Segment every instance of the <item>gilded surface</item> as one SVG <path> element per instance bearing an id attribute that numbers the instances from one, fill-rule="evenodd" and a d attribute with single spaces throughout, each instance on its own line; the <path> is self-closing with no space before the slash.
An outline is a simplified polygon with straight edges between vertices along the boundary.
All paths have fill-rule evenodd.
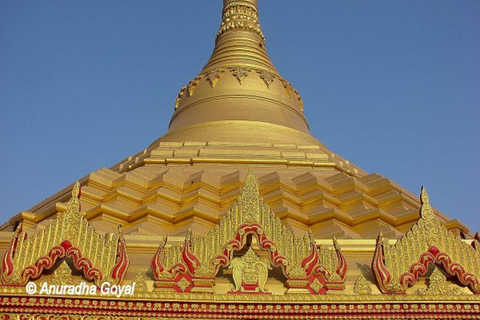
<path id="1" fill-rule="evenodd" d="M 254 4 L 242 1 L 233 1 L 226 5 L 223 10 L 223 16 L 222 23 L 220 29 L 217 34 L 216 41 L 221 36 L 229 31 L 236 30 L 246 30 L 251 31 L 257 34 L 262 40 L 263 44 L 265 44 L 265 38 L 259 24 L 258 17 L 258 11 Z"/>
<path id="2" fill-rule="evenodd" d="M 372 294 L 372 290 L 370 286 L 368 281 L 366 279 L 362 273 L 354 284 L 354 286 L 353 291 L 355 295 L 370 295 Z"/>
<path id="3" fill-rule="evenodd" d="M 57 260 L 66 256 L 72 258 L 74 267 L 83 271 L 86 278 L 97 283 L 103 280 L 115 283 L 121 281 L 128 265 L 128 258 L 126 254 L 122 233 L 102 235 L 93 228 L 83 216 L 80 210 L 80 186 L 78 182 L 73 186 L 72 197 L 66 207 L 66 211 L 60 214 L 43 230 L 27 238 L 27 233 L 23 231 L 20 224 L 9 247 L 3 258 L 2 285 L 23 285 L 30 279 L 35 279 L 41 276 L 42 272 L 52 268 Z M 120 254 L 120 261 L 116 261 Z"/>
<path id="4" fill-rule="evenodd" d="M 276 76 L 272 73 L 262 69 L 257 69 L 256 71 L 264 82 L 268 89 L 269 87 L 270 89 L 270 84 L 274 81 L 275 77 Z"/>
<path id="5" fill-rule="evenodd" d="M 53 277 L 49 282 L 50 285 L 56 285 L 73 284 L 74 282 L 72 275 L 72 271 L 66 262 L 67 261 L 63 261 L 58 268 L 54 271 L 53 276 Z"/>
<path id="6" fill-rule="evenodd" d="M 424 288 L 417 290 L 416 294 L 423 295 L 445 296 L 458 295 L 463 293 L 457 288 L 451 287 L 448 283 L 445 275 L 436 267 L 432 273 L 429 278 L 428 288 L 424 289 Z"/>
<path id="7" fill-rule="evenodd" d="M 214 70 L 206 73 L 205 76 L 206 79 L 210 84 L 213 89 L 218 80 L 225 71 L 223 70 Z"/>
<path id="8" fill-rule="evenodd" d="M 183 293 L 186 289 L 186 288 L 190 286 L 191 285 L 191 281 L 190 283 L 186 278 L 180 278 L 182 279 L 175 284 L 180 288 L 180 289 Z"/>
<path id="9" fill-rule="evenodd" d="M 281 267 L 287 279 L 309 279 L 308 285 L 315 293 L 319 292 L 326 282 L 332 282 L 331 289 L 343 289 L 347 265 L 336 240 L 334 238 L 334 249 L 330 249 L 316 245 L 315 240 L 311 234 L 299 237 L 285 227 L 260 197 L 254 173 L 248 172 L 242 194 L 216 227 L 205 235 L 199 235 L 188 232 L 183 245 L 166 246 L 166 237 L 162 242 L 152 262 L 152 268 L 155 272 L 155 279 L 160 281 L 173 280 L 178 281 L 181 274 L 189 274 L 194 277 L 203 278 L 213 278 L 221 265 L 228 266 L 233 252 L 241 249 L 245 244 L 247 234 L 253 234 L 256 238 L 261 249 L 268 252 L 272 266 Z M 317 282 L 321 280 L 321 288 Z"/>
<path id="10" fill-rule="evenodd" d="M 191 317 L 201 318 L 284 319 L 317 318 L 334 319 L 404 319 L 406 315 L 416 319 L 480 319 L 478 296 L 461 294 L 438 269 L 427 280 L 428 287 L 413 294 L 400 294 L 427 269 L 432 247 L 449 256 L 434 262 L 475 290 L 479 266 L 480 238 L 478 233 L 471 246 L 461 242 L 436 220 L 426 192 L 422 191 L 422 209 L 420 221 L 395 246 L 389 246 L 387 239 L 379 238 L 377 256 L 379 264 L 373 266 L 379 284 L 387 294 L 373 295 L 370 283 L 361 275 L 355 283 L 352 295 L 339 290 L 333 294 L 318 294 L 328 286 L 343 289 L 346 271 L 346 261 L 342 259 L 338 243 L 334 241 L 334 250 L 316 246 L 312 235 L 299 237 L 283 226 L 260 197 L 253 175 L 248 175 L 242 195 L 216 228 L 206 235 L 188 234 L 183 245 L 166 246 L 167 240 L 165 236 L 155 257 L 162 264 L 152 265 L 155 280 L 175 288 L 176 292 L 148 290 L 150 270 L 143 269 L 135 275 L 136 290 L 133 297 L 118 299 L 101 299 L 97 296 L 65 298 L 61 297 L 27 296 L 23 287 L 0 286 L 0 311 L 6 319 L 153 319 Z M 252 1 L 226 1 L 223 19 L 216 41 L 226 43 L 225 39 L 231 39 L 227 46 L 218 46 L 209 67 L 185 86 L 178 95 L 176 109 L 182 99 L 196 97 L 219 89 L 223 84 L 233 82 L 235 90 L 253 85 L 263 95 L 255 100 L 255 109 L 268 94 L 277 95 L 285 94 L 295 102 L 287 107 L 303 111 L 303 103 L 298 92 L 275 72 L 262 46 L 264 38 L 258 23 L 258 12 Z M 103 190 L 114 195 L 117 175 L 149 163 L 149 171 L 156 165 L 218 163 L 227 164 L 236 170 L 235 164 L 249 165 L 259 153 L 263 156 L 257 164 L 322 167 L 322 171 L 336 165 L 336 182 L 322 187 L 318 181 L 314 186 L 327 205 L 352 219 L 344 230 L 350 230 L 358 223 L 364 223 L 368 213 L 357 219 L 338 209 L 346 179 L 352 180 L 351 188 L 365 197 L 379 192 L 371 176 L 364 175 L 362 181 L 372 192 L 368 194 L 356 188 L 359 169 L 332 154 L 331 163 L 323 164 L 330 156 L 319 151 L 313 155 L 304 151 L 310 147 L 321 148 L 308 134 L 308 146 L 282 147 L 282 154 L 295 153 L 294 158 L 273 158 L 273 150 L 281 150 L 272 143 L 272 135 L 269 129 L 267 156 L 265 145 L 246 148 L 240 143 L 209 157 L 182 158 L 181 153 L 192 146 L 183 139 L 172 140 L 179 147 L 165 156 L 169 139 L 119 165 L 118 171 L 111 170 L 93 183 L 100 190 L 95 196 L 104 201 Z M 73 197 L 62 214 L 44 231 L 28 239 L 19 227 L 9 252 L 12 260 L 4 259 L 2 277 L 14 284 L 24 282 L 21 271 L 29 264 L 49 255 L 45 250 L 65 238 L 76 241 L 95 266 L 100 265 L 102 274 L 107 274 L 114 262 L 121 260 L 118 253 L 113 260 L 111 252 L 121 251 L 122 236 L 111 234 L 103 237 L 81 218 L 78 198 Z M 244 245 L 246 236 L 267 234 L 272 244 L 267 253 L 278 251 L 278 264 L 286 270 L 288 287 L 301 288 L 308 287 L 313 292 L 281 295 L 235 295 L 188 291 L 197 284 L 201 287 L 213 286 L 220 252 L 238 251 Z M 260 261 L 252 249 L 241 258 L 226 259 L 224 266 L 231 266 L 236 290 L 246 283 L 264 292 L 267 263 Z M 314 202 L 317 198 L 305 198 L 303 181 L 310 172 L 289 178 L 288 182 L 299 183 L 288 197 L 295 198 L 292 204 Z M 50 281 L 54 284 L 73 283 L 71 269 L 63 262 L 55 271 Z M 394 201 L 388 196 L 403 191 L 393 187 L 374 201 Z M 208 140 L 193 153 L 209 152 L 216 145 Z M 259 142 L 257 126 L 249 126 L 250 131 L 255 133 L 248 141 L 253 145 Z M 411 208 L 411 202 L 408 196 L 402 195 L 401 206 Z M 308 265 L 317 271 L 317 276 L 307 279 Z M 252 157 L 246 160 L 236 158 L 239 147 L 241 152 Z M 256 45 L 257 53 L 250 47 L 238 48 L 246 42 Z M 161 176 L 181 184 L 179 176 Z M 282 181 L 278 190 L 282 192 L 290 186 Z M 279 141 L 285 143 L 284 131 L 278 131 Z M 140 190 L 144 186 L 133 181 L 140 177 L 128 181 Z M 124 219 L 122 209 L 114 208 L 119 212 L 115 219 Z M 259 225 L 255 232 L 241 225 Z M 154 202 L 148 195 L 141 199 L 142 203 Z M 248 51 L 248 59 L 238 60 L 239 56 Z M 162 180 L 162 189 L 174 189 Z M 222 189 L 209 185 L 216 195 Z M 185 194 L 177 193 L 170 198 L 182 198 Z M 243 36 L 232 40 L 234 32 Z M 197 138 L 196 134 L 184 135 L 189 138 Z M 225 47 L 233 48 L 225 56 Z M 140 247 L 144 251 L 148 244 L 142 243 Z M 285 177 L 276 171 L 280 181 Z M 329 231 L 327 223 L 321 231 Z M 259 47 L 257 35 L 263 40 Z M 146 159 L 152 152 L 158 155 Z M 157 184 L 150 179 L 145 184 Z M 293 117 L 285 116 L 290 124 Z M 218 154 L 227 159 L 217 160 Z M 215 128 L 214 136 L 222 130 Z M 219 202 L 209 206 L 222 206 Z M 206 91 L 200 92 L 203 84 Z M 312 174 L 312 179 L 321 179 Z M 201 132 L 208 130 L 201 126 Z"/>
<path id="11" fill-rule="evenodd" d="M 265 286 L 268 276 L 269 263 L 261 260 L 254 252 L 251 247 L 241 258 L 234 258 L 231 262 L 229 268 L 233 268 L 233 278 L 235 285 L 231 292 L 260 292 L 265 293 L 266 291 Z M 248 289 L 248 286 L 253 286 L 253 289 Z"/>
<path id="12" fill-rule="evenodd" d="M 248 76 L 251 71 L 251 69 L 247 67 L 237 66 L 233 67 L 230 67 L 229 69 L 232 75 L 236 78 L 240 85 L 241 83 L 242 85 L 242 80 Z"/>
<path id="13" fill-rule="evenodd" d="M 480 269 L 480 253 L 472 246 L 462 242 L 460 238 L 451 232 L 436 219 L 433 209 L 429 203 L 429 199 L 426 190 L 422 188 L 421 197 L 422 205 L 420 211 L 420 218 L 407 233 L 392 246 L 388 244 L 388 240 L 380 234 L 377 241 L 377 247 L 372 265 L 378 283 L 382 292 L 402 292 L 415 283 L 420 275 L 424 275 L 428 271 L 429 263 L 434 263 L 440 266 L 449 274 L 456 277 L 463 285 L 467 285 L 475 293 L 480 293 L 479 275 Z"/>
<path id="14" fill-rule="evenodd" d="M 182 97 L 187 93 L 187 96 L 190 97 L 194 95 L 196 86 L 198 86 L 200 82 L 204 80 L 208 82 L 210 87 L 213 89 L 219 80 L 222 78 L 223 74 L 227 72 L 237 80 L 239 85 L 242 85 L 243 81 L 253 73 L 264 82 L 267 89 L 270 89 L 271 84 L 276 81 L 280 82 L 281 86 L 284 88 L 286 95 L 291 97 L 293 93 L 301 106 L 302 110 L 304 112 L 302 99 L 298 91 L 294 89 L 288 81 L 278 76 L 273 73 L 260 68 L 249 67 L 245 66 L 226 66 L 224 67 L 220 67 L 210 71 L 208 71 L 197 76 L 181 89 L 178 95 L 175 110 L 177 109 Z"/>
<path id="15" fill-rule="evenodd" d="M 478 303 L 434 302 L 410 302 L 406 303 L 386 302 L 369 302 L 311 303 L 293 302 L 288 304 L 271 302 L 267 303 L 261 303 L 261 299 L 249 303 L 237 302 L 231 303 L 227 302 L 183 301 L 114 301 L 79 299 L 46 299 L 32 297 L 23 300 L 13 297 L 0 300 L 0 312 L 8 319 L 69 319 L 161 319 L 178 319 L 182 317 L 202 319 L 292 319 L 425 319 L 477 319 L 480 315 L 480 308 Z M 17 305 L 16 311 L 7 310 Z M 266 296 L 256 296 L 260 298 Z"/>
<path id="16" fill-rule="evenodd" d="M 140 271 L 138 271 L 136 275 L 133 280 L 133 281 L 135 284 L 135 290 L 134 295 L 138 296 L 146 294 L 149 292 L 147 283 L 145 278 L 142 272 Z"/>

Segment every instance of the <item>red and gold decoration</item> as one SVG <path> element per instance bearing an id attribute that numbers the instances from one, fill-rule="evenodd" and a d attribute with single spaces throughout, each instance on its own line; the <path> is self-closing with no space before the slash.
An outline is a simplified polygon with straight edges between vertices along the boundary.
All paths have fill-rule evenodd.
<path id="1" fill-rule="evenodd" d="M 174 319 L 263 319 L 267 320 L 278 319 L 290 319 L 294 320 L 303 319 L 365 320 L 380 319 L 388 320 L 413 319 L 457 319 L 462 320 L 473 319 L 477 320 L 480 316 L 480 307 L 478 302 L 462 303 L 455 301 L 430 303 L 423 301 L 404 301 L 388 302 L 380 301 L 344 302 L 335 303 L 326 301 L 312 303 L 298 302 L 266 302 L 259 300 L 228 302 L 183 301 L 175 300 L 141 301 L 107 301 L 95 299 L 75 299 L 63 298 L 59 299 L 4 297 L 0 297 L 0 308 L 4 313 L 1 319 L 68 320 L 98 320 L 123 319 L 127 320 Z M 45 309 L 50 310 L 56 309 L 56 312 L 45 312 Z M 23 305 L 18 308 L 19 303 Z"/>
<path id="2" fill-rule="evenodd" d="M 469 287 L 473 293 L 480 294 L 479 276 L 480 268 L 480 253 L 478 249 L 478 240 L 473 240 L 472 245 L 466 243 L 445 228 L 435 217 L 433 209 L 430 205 L 426 190 L 422 187 L 421 200 L 420 219 L 407 233 L 392 246 L 388 244 L 388 240 L 380 234 L 378 238 L 372 266 L 373 271 L 379 287 L 383 293 L 404 293 L 408 287 L 413 285 L 418 281 L 419 277 L 426 274 L 430 264 L 434 264 L 442 268 L 447 274 L 456 278 L 461 284 Z"/>
<path id="3" fill-rule="evenodd" d="M 152 260 L 153 279 L 140 270 L 133 279 L 138 289 L 131 295 L 118 298 L 104 297 L 92 293 L 71 297 L 36 294 L 27 295 L 22 284 L 0 286 L 0 312 L 4 319 L 143 319 L 167 318 L 224 319 L 228 318 L 257 319 L 380 319 L 478 319 L 480 315 L 480 303 L 475 291 L 466 283 L 472 292 L 465 292 L 463 287 L 450 283 L 452 276 L 460 282 L 456 273 L 448 273 L 452 266 L 466 274 L 471 274 L 468 262 L 477 260 L 469 254 L 479 254 L 475 242 L 467 243 L 457 238 L 435 219 L 426 192 L 422 191 L 422 204 L 420 221 L 392 247 L 384 239 L 377 244 L 371 271 L 377 280 L 378 289 L 364 276 L 360 274 L 351 293 L 342 286 L 346 277 L 346 260 L 336 242 L 333 249 L 324 249 L 309 235 L 303 238 L 297 237 L 278 222 L 259 195 L 255 177 L 249 172 L 245 182 L 243 192 L 229 212 L 211 234 L 197 235 L 189 232 L 183 245 L 168 246 L 166 236 Z M 415 243 L 423 244 L 424 236 L 429 246 L 425 252 L 431 253 L 435 259 L 430 263 L 436 266 L 424 285 L 415 291 L 385 291 L 389 284 L 381 284 L 384 274 L 394 281 L 387 259 L 396 259 L 396 265 L 403 266 L 401 258 L 410 255 L 393 256 L 391 252 L 404 238 L 413 236 Z M 123 277 L 128 266 L 124 240 L 118 234 L 115 260 L 108 274 Z M 221 294 L 214 292 L 213 288 L 220 268 L 231 270 L 232 286 L 229 292 Z M 25 243 L 17 241 L 23 233 L 16 231 L 4 261 L 12 261 L 10 275 L 18 272 L 16 256 Z M 67 264 L 63 262 L 55 271 L 49 282 L 64 285 L 76 283 Z M 285 292 L 269 291 L 269 273 L 274 268 L 280 268 L 285 278 Z M 76 184 L 73 198 L 69 203 L 67 212 L 54 221 L 61 221 L 69 213 L 79 214 L 78 202 L 79 190 Z M 293 279 L 304 280 L 308 285 L 294 287 L 288 282 Z M 430 235 L 417 233 L 422 223 L 429 226 Z M 418 281 L 430 264 L 420 262 L 424 269 L 415 274 Z M 315 280 L 324 281 L 320 291 L 311 287 Z M 78 226 L 83 225 L 85 219 L 69 220 Z M 439 241 L 437 237 L 440 232 L 451 240 Z M 445 256 L 434 255 L 433 245 Z M 460 250 L 466 260 L 454 254 L 454 250 Z M 295 267 L 303 277 L 294 278 Z M 453 257 L 459 259 L 446 261 L 439 257 Z M 211 239 L 224 239 L 224 246 Z M 84 250 L 72 237 L 69 241 Z M 382 267 L 383 273 L 379 275 L 378 264 Z"/>
<path id="4" fill-rule="evenodd" d="M 0 252 L 3 257 L 0 278 L 0 319 L 66 320 L 123 319 L 389 319 L 480 319 L 480 234 L 473 235 L 465 224 L 432 209 L 426 191 L 422 189 L 421 200 L 386 177 L 366 172 L 333 152 L 311 135 L 300 94 L 279 73 L 267 55 L 264 34 L 260 27 L 257 0 L 223 0 L 223 18 L 212 55 L 202 71 L 180 90 L 167 133 L 145 149 L 110 168 L 101 168 L 82 179 L 82 213 L 80 209 L 80 184 L 74 184 L 70 200 L 68 187 L 28 211 L 21 212 L 0 227 Z M 124 228 L 116 233 L 103 233 L 115 229 L 120 223 Z M 276 1 L 266 1 L 273 7 Z"/>
<path id="5" fill-rule="evenodd" d="M 347 263 L 337 243 L 334 238 L 334 250 L 317 246 L 315 240 L 311 234 L 300 237 L 295 235 L 282 224 L 260 197 L 257 184 L 253 173 L 249 172 L 246 178 L 242 194 L 234 205 L 215 228 L 205 235 L 196 235 L 189 232 L 186 237 L 183 245 L 166 246 L 166 239 L 160 244 L 159 248 L 152 261 L 152 268 L 156 282 L 156 288 L 181 292 L 211 292 L 220 267 L 230 267 L 234 254 L 245 246 L 249 235 L 254 237 L 260 250 L 266 252 L 271 266 L 280 268 L 286 278 L 286 285 L 292 292 L 323 294 L 328 290 L 343 290 L 347 269 Z M 245 282 L 241 285 L 245 288 Z"/>
<path id="6" fill-rule="evenodd" d="M 39 278 L 44 271 L 52 269 L 59 260 L 65 258 L 71 259 L 74 268 L 83 272 L 83 276 L 89 281 L 99 284 L 105 281 L 115 284 L 121 282 L 125 274 L 129 264 L 125 241 L 120 228 L 118 234 L 110 234 L 102 235 L 94 229 L 82 215 L 80 205 L 80 186 L 78 182 L 73 187 L 71 199 L 68 203 L 66 211 L 60 214 L 43 230 L 29 237 L 20 224 L 3 258 L 1 281 L 2 286 L 23 286 L 29 281 Z"/>

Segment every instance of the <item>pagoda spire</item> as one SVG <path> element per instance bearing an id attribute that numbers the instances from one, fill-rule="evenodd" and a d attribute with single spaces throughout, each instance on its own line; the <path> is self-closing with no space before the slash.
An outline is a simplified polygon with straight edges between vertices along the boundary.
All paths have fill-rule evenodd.
<path id="1" fill-rule="evenodd" d="M 280 75 L 268 56 L 265 46 L 266 40 L 259 23 L 258 0 L 223 0 L 222 22 L 215 38 L 215 46 L 212 54 L 202 71 L 181 90 L 176 100 L 174 113 L 170 122 L 168 133 L 159 140 L 164 141 L 227 141 L 311 144 L 319 144 L 319 141 L 311 136 L 304 114 L 303 102 L 299 94 L 288 81 Z"/>
<path id="2" fill-rule="evenodd" d="M 205 72 L 220 67 L 234 65 L 243 65 L 252 67 L 263 68 L 278 75 L 278 73 L 269 58 L 265 48 L 266 40 L 259 23 L 259 16 L 257 4 L 257 0 L 224 0 L 224 5 L 222 15 L 222 22 L 215 40 L 215 49 L 210 59 L 203 70 Z"/>

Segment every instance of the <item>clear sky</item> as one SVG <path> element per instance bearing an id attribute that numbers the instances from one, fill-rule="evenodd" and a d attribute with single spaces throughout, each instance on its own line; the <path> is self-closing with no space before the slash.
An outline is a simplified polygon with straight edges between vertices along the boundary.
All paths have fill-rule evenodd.
<path id="1" fill-rule="evenodd" d="M 376 172 L 391 179 L 417 195 L 422 185 L 426 186 L 433 205 L 451 217 L 465 222 L 473 231 L 480 230 L 480 176 L 478 164 L 480 159 L 480 0 L 325 1 L 260 0 L 260 23 L 267 38 L 267 49 L 280 74 L 291 82 L 302 96 L 312 134 L 334 151 L 370 173 Z M 199 73 L 212 51 L 214 38 L 221 21 L 221 0 L 127 1 L 20 0 L 0 2 L 0 135 L 1 139 L 0 224 L 21 210 L 26 210 L 80 178 L 102 167 L 108 167 L 143 149 L 166 132 L 178 90 Z"/>

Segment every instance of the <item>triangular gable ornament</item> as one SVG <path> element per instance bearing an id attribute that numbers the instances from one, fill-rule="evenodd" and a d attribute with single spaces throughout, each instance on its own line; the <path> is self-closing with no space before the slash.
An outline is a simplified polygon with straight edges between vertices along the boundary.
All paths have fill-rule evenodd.
<path id="1" fill-rule="evenodd" d="M 120 226 L 118 233 L 102 235 L 91 226 L 81 213 L 80 202 L 81 191 L 80 185 L 77 181 L 72 188 L 72 196 L 67 205 L 65 213 L 58 213 L 57 217 L 43 230 L 30 237 L 22 229 L 22 224 L 19 225 L 2 260 L 1 286 L 24 286 L 27 282 L 39 278 L 45 270 L 51 270 L 59 260 L 65 258 L 71 258 L 73 267 L 82 271 L 84 277 L 98 285 L 106 281 L 116 285 L 122 281 L 129 265 L 129 260 L 126 249 L 126 245 Z"/>
<path id="2" fill-rule="evenodd" d="M 372 265 L 372 270 L 380 289 L 384 293 L 405 293 L 406 289 L 416 283 L 421 275 L 425 275 L 430 264 L 436 264 L 448 274 L 457 278 L 460 283 L 470 288 L 473 293 L 480 294 L 480 252 L 475 247 L 475 239 L 470 246 L 447 229 L 437 218 L 429 202 L 429 197 L 424 187 L 421 191 L 421 199 L 420 218 L 405 235 L 393 245 L 389 245 L 388 241 L 381 233 L 378 237 Z"/>
<path id="3" fill-rule="evenodd" d="M 264 202 L 260 195 L 255 177 L 250 170 L 246 177 L 241 195 L 215 228 L 205 235 L 196 235 L 189 232 L 186 237 L 183 245 L 166 246 L 168 239 L 164 238 L 152 260 L 152 268 L 156 282 L 156 290 L 183 292 L 213 292 L 212 287 L 220 267 L 228 267 L 232 261 L 234 252 L 240 250 L 245 246 L 248 234 L 254 236 L 261 250 L 268 253 L 269 263 L 274 267 L 280 267 L 287 280 L 286 285 L 291 291 L 318 294 L 322 294 L 329 290 L 343 290 L 347 267 L 346 261 L 337 243 L 334 238 L 334 249 L 328 249 L 317 245 L 311 233 L 302 237 L 297 236 L 287 229 Z"/>

